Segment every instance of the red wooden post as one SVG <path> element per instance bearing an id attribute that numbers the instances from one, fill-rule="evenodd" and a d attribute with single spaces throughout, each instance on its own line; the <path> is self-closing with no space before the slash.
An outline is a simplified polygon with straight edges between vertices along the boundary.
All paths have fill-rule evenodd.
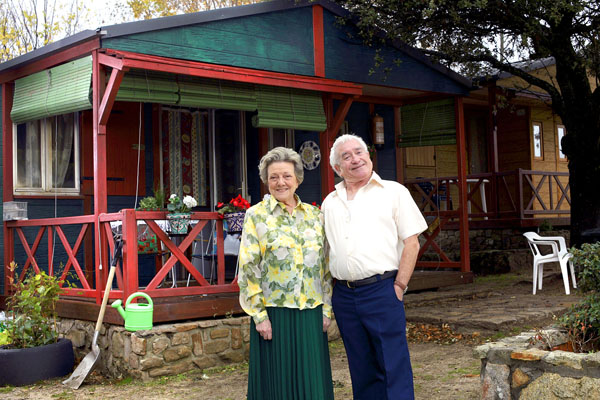
<path id="1" fill-rule="evenodd" d="M 123 300 L 127 299 L 132 294 L 137 291 L 139 287 L 138 270 L 137 237 L 137 230 L 136 211 L 132 209 L 127 209 L 122 211 L 123 219 L 122 229 L 124 242 L 123 245 L 123 255 L 122 266 L 124 287 L 123 288 Z"/>
<path id="2" fill-rule="evenodd" d="M 313 17 L 313 36 L 314 58 L 314 75 L 320 77 L 325 77 L 324 33 L 323 18 L 323 9 L 321 5 L 312 5 Z"/>
<path id="3" fill-rule="evenodd" d="M 217 260 L 218 264 L 217 269 L 217 281 L 218 285 L 223 285 L 225 282 L 225 265 L 224 246 L 223 223 L 223 219 L 219 219 L 216 221 L 217 233 Z"/>
<path id="4" fill-rule="evenodd" d="M 461 254 L 461 272 L 470 272 L 469 232 L 467 206 L 467 185 L 466 178 L 467 174 L 466 161 L 466 147 L 465 132 L 464 115 L 463 98 L 457 96 L 455 99 L 455 106 L 457 146 L 458 183 L 459 197 L 459 220 L 460 232 Z"/>
<path id="5" fill-rule="evenodd" d="M 104 239 L 105 235 L 100 228 L 99 215 L 107 211 L 107 180 L 106 157 L 106 125 L 99 125 L 99 109 L 104 85 L 103 72 L 98 61 L 98 51 L 92 51 L 93 67 L 92 83 L 93 95 L 93 154 L 94 176 L 94 214 L 95 218 L 94 222 L 95 244 L 95 250 L 96 280 L 97 284 L 96 299 L 97 304 L 101 304 L 101 291 L 106 280 L 107 276 L 108 260 L 106 256 L 106 252 L 101 252 L 102 247 L 101 243 L 107 243 Z M 104 266 L 103 272 L 99 268 L 100 264 Z"/>
<path id="6" fill-rule="evenodd" d="M 401 112 L 399 106 L 394 106 L 394 144 L 396 160 L 396 180 L 403 184 L 405 179 L 404 172 L 404 149 L 398 146 L 399 140 L 402 133 L 401 120 Z"/>
<path id="7" fill-rule="evenodd" d="M 14 199 L 13 194 L 13 183 L 12 134 L 12 121 L 10 117 L 10 112 L 12 108 L 14 89 L 14 84 L 10 82 L 2 84 L 2 128 L 3 136 L 2 140 L 3 146 L 3 152 L 2 156 L 3 166 L 3 198 L 3 202 L 11 201 Z M 5 294 L 10 293 L 10 278 L 12 275 L 9 271 L 8 267 L 10 262 L 14 260 L 14 229 L 9 228 L 3 223 L 4 245 L 4 260 Z"/>

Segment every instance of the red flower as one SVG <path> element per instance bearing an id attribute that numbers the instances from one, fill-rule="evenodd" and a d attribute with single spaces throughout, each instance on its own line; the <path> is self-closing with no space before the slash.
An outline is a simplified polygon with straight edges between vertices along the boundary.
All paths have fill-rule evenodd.
<path id="1" fill-rule="evenodd" d="M 224 203 L 220 202 L 217 203 L 217 208 L 220 208 L 224 206 Z"/>

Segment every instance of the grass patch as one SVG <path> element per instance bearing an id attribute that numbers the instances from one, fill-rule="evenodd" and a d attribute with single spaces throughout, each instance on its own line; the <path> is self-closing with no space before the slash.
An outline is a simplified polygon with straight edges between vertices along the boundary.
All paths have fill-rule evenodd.
<path id="1" fill-rule="evenodd" d="M 130 384 L 133 383 L 133 378 L 129 376 L 115 382 L 115 385 L 118 386 L 125 386 Z"/>
<path id="2" fill-rule="evenodd" d="M 521 280 L 523 278 L 517 274 L 500 274 L 481 276 L 477 276 L 473 279 L 475 284 L 481 284 L 492 283 L 497 284 L 501 286 L 507 286 Z"/>
<path id="3" fill-rule="evenodd" d="M 240 370 L 247 370 L 248 368 L 248 362 L 243 362 L 241 363 L 233 364 L 205 369 L 203 372 L 207 374 L 230 373 Z"/>
<path id="4" fill-rule="evenodd" d="M 5 393 L 10 393 L 15 390 L 15 387 L 11 386 L 8 386 L 4 387 L 0 387 L 0 394 Z"/>
<path id="5" fill-rule="evenodd" d="M 75 397 L 74 393 L 65 391 L 63 391 L 63 392 L 55 394 L 52 394 L 51 397 L 60 400 L 70 400 L 75 398 Z"/>

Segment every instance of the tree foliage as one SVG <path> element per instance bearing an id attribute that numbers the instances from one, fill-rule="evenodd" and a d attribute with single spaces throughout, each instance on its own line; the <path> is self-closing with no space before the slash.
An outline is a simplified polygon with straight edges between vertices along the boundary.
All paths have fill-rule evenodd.
<path id="1" fill-rule="evenodd" d="M 135 19 L 148 19 L 173 15 L 190 13 L 220 8 L 238 6 L 260 2 L 262 0 L 126 0 L 127 5 L 131 10 Z"/>
<path id="2" fill-rule="evenodd" d="M 56 40 L 76 33 L 79 28 L 82 15 L 85 11 L 84 7 L 79 4 L 79 0 L 72 0 L 68 3 L 57 4 L 56 0 L 52 1 L 46 0 L 3 0 L 0 4 L 0 63 L 46 45 Z"/>
<path id="3" fill-rule="evenodd" d="M 600 2 L 595 0 L 429 0 L 335 0 L 353 13 L 360 33 L 367 42 L 374 44 L 387 40 L 399 40 L 423 51 L 431 57 L 469 76 L 476 76 L 494 71 L 504 71 L 519 77 L 531 87 L 537 87 L 550 95 L 552 108 L 561 118 L 567 131 L 562 143 L 562 149 L 569 159 L 570 185 L 572 201 L 571 210 L 572 241 L 579 244 L 582 231 L 600 226 L 600 204 L 597 200 L 596 189 L 600 179 Z M 542 77 L 528 68 L 534 61 L 543 66 L 553 65 L 554 70 Z M 519 63 L 510 62 L 517 59 L 523 61 Z"/>

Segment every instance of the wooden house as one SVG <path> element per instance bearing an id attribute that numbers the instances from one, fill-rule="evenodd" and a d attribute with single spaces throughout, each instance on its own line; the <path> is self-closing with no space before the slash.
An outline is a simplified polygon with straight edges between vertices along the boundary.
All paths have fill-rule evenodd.
<path id="1" fill-rule="evenodd" d="M 10 279 L 22 279 L 26 270 L 46 270 L 53 274 L 66 274 L 73 287 L 66 288 L 59 311 L 62 316 L 95 320 L 104 289 L 116 232 L 121 235 L 125 246 L 110 299 L 125 298 L 140 289 L 154 298 L 154 322 L 206 317 L 238 311 L 235 259 L 225 254 L 223 223 L 214 206 L 240 194 L 254 205 L 265 193 L 257 174 L 258 161 L 272 146 L 285 145 L 301 151 L 306 163 L 305 181 L 297 191 L 303 201 L 320 203 L 336 181 L 328 163 L 330 146 L 338 133 L 351 130 L 374 147 L 375 167 L 384 179 L 404 180 L 404 151 L 396 144 L 410 140 L 402 135 L 403 126 L 427 124 L 426 135 L 456 148 L 445 155 L 449 164 L 454 162 L 453 207 L 443 212 L 459 226 L 461 249 L 458 259 L 445 261 L 445 274 L 410 284 L 412 289 L 470 280 L 469 267 L 465 156 L 465 98 L 472 83 L 399 42 L 378 49 L 362 44 L 352 23 L 337 23 L 347 12 L 328 1 L 275 1 L 264 3 L 103 27 L 71 36 L 0 65 L 2 150 L 2 198 L 5 206 L 26 203 L 28 219 L 4 221 L 1 241 L 4 258 L 3 294 L 10 293 Z M 135 211 L 140 199 L 160 187 L 168 194 L 193 195 L 199 203 L 192 216 L 194 223 L 186 235 L 171 235 L 164 227 L 165 211 Z M 139 239 L 152 236 L 159 253 L 141 254 Z M 423 249 L 434 248 L 439 225 L 423 235 Z M 437 117 L 432 125 L 418 110 L 436 109 Z M 417 189 L 415 196 L 431 204 L 434 193 Z M 120 323 L 117 312 L 110 308 L 104 321 Z M 385 55 L 385 65 L 376 66 L 376 54 Z M 16 272 L 7 268 L 11 260 L 19 264 Z M 419 267 L 431 267 L 425 260 Z"/>

